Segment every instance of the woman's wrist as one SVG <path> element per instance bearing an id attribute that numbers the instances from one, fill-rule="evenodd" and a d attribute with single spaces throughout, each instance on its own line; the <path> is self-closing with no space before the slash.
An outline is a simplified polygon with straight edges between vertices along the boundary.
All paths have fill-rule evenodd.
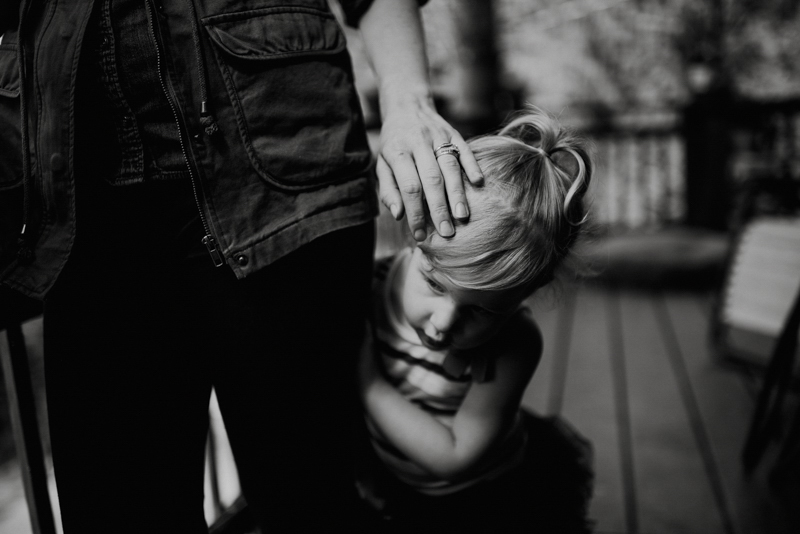
<path id="1" fill-rule="evenodd" d="M 380 108 L 382 119 L 384 119 L 389 115 L 395 113 L 403 114 L 435 111 L 435 107 L 432 93 L 427 85 L 409 88 L 405 87 L 398 91 L 398 85 L 392 84 L 386 84 L 392 86 L 380 90 Z"/>

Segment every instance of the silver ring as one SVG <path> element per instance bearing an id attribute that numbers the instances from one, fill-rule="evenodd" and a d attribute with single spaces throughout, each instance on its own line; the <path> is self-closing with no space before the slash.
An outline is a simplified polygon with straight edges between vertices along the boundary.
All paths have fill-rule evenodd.
<path id="1" fill-rule="evenodd" d="M 458 158 L 460 154 L 459 149 L 453 144 L 448 142 L 441 145 L 434 150 L 434 154 L 437 159 L 441 156 L 451 154 Z"/>

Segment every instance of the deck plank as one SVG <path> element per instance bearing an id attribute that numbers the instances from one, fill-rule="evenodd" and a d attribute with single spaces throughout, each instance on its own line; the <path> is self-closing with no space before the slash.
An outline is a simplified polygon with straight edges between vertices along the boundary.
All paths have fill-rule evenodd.
<path id="1" fill-rule="evenodd" d="M 595 482 L 594 493 L 589 512 L 591 518 L 596 521 L 596 532 L 626 532 L 625 505 L 621 472 L 617 422 L 606 318 L 606 305 L 607 293 L 603 290 L 591 287 L 583 287 L 576 296 L 573 335 L 568 356 L 568 362 L 562 414 L 575 428 L 592 442 L 594 449 Z"/>
<path id="2" fill-rule="evenodd" d="M 615 289 L 606 295 L 605 309 L 607 316 L 607 324 L 609 356 L 612 371 L 611 375 L 614 395 L 614 403 L 618 441 L 619 446 L 620 472 L 622 482 L 627 532 L 635 534 L 639 532 L 639 517 L 633 456 L 633 440 L 632 436 L 625 346 L 623 340 L 622 316 L 619 291 Z"/>
<path id="3" fill-rule="evenodd" d="M 705 474 L 704 464 L 681 394 L 680 376 L 676 376 L 670 362 L 652 305 L 652 295 L 631 291 L 621 291 L 620 298 L 623 338 L 632 430 L 639 531 L 650 533 L 687 533 L 708 534 L 725 533 L 724 521 L 716 504 L 712 486 Z"/>
<path id="4" fill-rule="evenodd" d="M 752 477 L 745 477 L 741 467 L 741 453 L 754 408 L 754 403 L 744 377 L 731 368 L 720 365 L 715 359 L 710 347 L 709 336 L 709 309 L 697 301 L 703 297 L 689 294 L 670 294 L 664 301 L 683 357 L 685 362 L 722 482 L 722 489 L 733 519 L 734 531 L 738 534 L 786 534 L 800 531 L 800 525 L 789 525 L 789 519 L 770 492 L 765 479 L 766 469 L 760 469 Z"/>
<path id="5" fill-rule="evenodd" d="M 668 311 L 667 302 L 672 297 L 664 294 L 654 294 L 650 300 L 657 322 L 668 359 L 673 372 L 683 406 L 688 417 L 691 431 L 693 435 L 704 466 L 705 476 L 708 481 L 723 524 L 725 534 L 735 534 L 731 509 L 723 487 L 722 476 L 710 442 L 707 426 L 701 413 L 695 387 L 680 346 L 672 318 Z M 699 316 L 698 324 L 705 324 L 708 332 L 708 321 L 702 321 L 705 316 Z"/>
<path id="6" fill-rule="evenodd" d="M 542 359 L 524 394 L 522 402 L 523 406 L 541 415 L 551 415 L 548 411 L 548 400 L 551 394 L 554 363 L 558 345 L 557 340 L 558 322 L 563 304 L 562 300 L 556 300 L 552 295 L 545 291 L 528 299 L 527 303 L 530 307 L 533 315 L 542 333 L 544 345 Z"/>

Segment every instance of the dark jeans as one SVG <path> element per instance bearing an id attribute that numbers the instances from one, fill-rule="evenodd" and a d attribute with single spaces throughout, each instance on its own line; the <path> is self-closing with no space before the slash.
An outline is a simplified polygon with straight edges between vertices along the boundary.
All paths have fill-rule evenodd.
<path id="1" fill-rule="evenodd" d="M 214 386 L 234 453 L 244 494 L 265 532 L 319 532 L 352 525 L 354 501 L 352 433 L 360 420 L 354 389 L 355 366 L 369 294 L 374 237 L 372 223 L 326 235 L 246 279 L 237 281 L 228 267 L 214 268 L 200 240 L 202 235 L 188 182 L 178 181 L 155 182 L 122 187 L 84 181 L 78 185 L 77 240 L 73 254 L 45 304 L 45 345 L 47 391 L 54 464 L 65 532 L 207 533 L 203 512 L 203 471 L 209 395 Z"/>

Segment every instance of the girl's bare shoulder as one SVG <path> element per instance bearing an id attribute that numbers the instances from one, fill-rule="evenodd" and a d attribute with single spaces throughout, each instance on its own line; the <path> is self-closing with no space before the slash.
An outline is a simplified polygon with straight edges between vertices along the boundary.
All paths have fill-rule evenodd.
<path id="1" fill-rule="evenodd" d="M 503 328 L 494 339 L 503 353 L 518 353 L 522 352 L 528 356 L 534 355 L 538 358 L 541 354 L 543 342 L 541 332 L 529 308 L 525 307 L 521 307 L 512 316 Z"/>

